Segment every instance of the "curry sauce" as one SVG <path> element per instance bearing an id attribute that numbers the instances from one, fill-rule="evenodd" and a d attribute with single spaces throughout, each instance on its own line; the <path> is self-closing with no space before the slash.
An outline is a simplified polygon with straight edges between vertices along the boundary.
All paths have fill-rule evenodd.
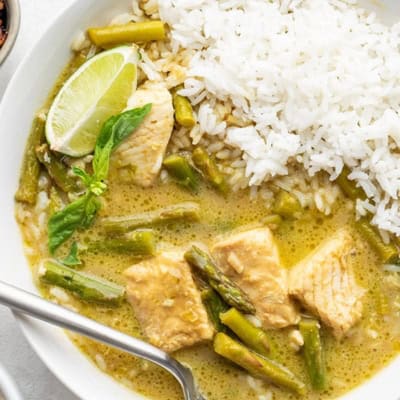
<path id="1" fill-rule="evenodd" d="M 342 228 L 347 228 L 354 240 L 355 250 L 351 259 L 351 265 L 359 285 L 367 290 L 363 300 L 363 319 L 341 340 L 335 339 L 327 328 L 322 327 L 322 339 L 325 350 L 328 379 L 328 387 L 322 392 L 312 391 L 301 352 L 293 350 L 289 337 L 294 328 L 266 330 L 276 351 L 276 359 L 288 368 L 307 384 L 307 394 L 303 397 L 311 400 L 335 398 L 358 386 L 388 364 L 400 351 L 399 311 L 400 303 L 400 279 L 396 273 L 385 272 L 378 256 L 355 229 L 354 204 L 341 195 L 331 214 L 327 217 L 314 209 L 304 209 L 294 218 L 283 218 L 282 222 L 272 227 L 278 246 L 282 264 L 288 271 L 326 239 Z M 184 201 L 195 201 L 200 207 L 199 221 L 170 222 L 152 227 L 158 243 L 158 252 L 174 248 L 187 248 L 189 244 L 199 242 L 210 247 L 218 237 L 234 232 L 262 226 L 266 216 L 270 215 L 270 209 L 264 200 L 258 197 L 251 198 L 249 189 L 231 192 L 224 196 L 205 183 L 201 184 L 197 193 L 192 193 L 171 181 L 159 179 L 155 185 L 145 188 L 119 181 L 111 172 L 106 192 L 101 199 L 101 208 L 93 226 L 75 235 L 73 240 L 84 245 L 100 238 L 105 234 L 101 221 L 104 217 L 133 214 L 155 210 Z M 173 355 L 179 360 L 191 366 L 202 390 L 208 400 L 258 400 L 259 396 L 271 391 L 275 400 L 286 400 L 300 398 L 296 394 L 250 377 L 248 373 L 223 359 L 213 352 L 211 344 L 204 344 L 178 351 Z M 170 375 L 154 365 L 77 335 L 69 335 L 78 347 L 100 368 L 125 385 L 151 398 L 161 400 L 177 400 L 182 398 L 181 389 Z M 130 335 L 145 339 L 131 306 L 125 300 L 120 307 L 108 307 L 82 301 L 70 294 L 68 306 L 91 318 Z M 121 285 L 127 284 L 122 273 L 140 260 L 128 254 L 119 254 L 97 250 L 81 252 L 84 271 Z M 38 266 L 41 260 L 48 257 L 46 229 L 42 230 L 39 237 L 33 235 L 31 220 L 49 219 L 48 211 L 39 211 L 34 206 L 17 204 L 17 215 L 27 247 L 34 277 L 37 282 Z M 51 286 L 41 283 L 37 283 L 44 297 L 56 300 Z M 60 258 L 66 255 L 72 243 L 72 238 L 60 247 Z M 73 63 L 57 85 L 57 90 L 65 79 L 77 66 Z M 28 221 L 21 216 L 21 210 L 33 218 Z M 45 186 L 41 191 L 49 191 L 49 186 Z"/>
<path id="2" fill-rule="evenodd" d="M 362 240 L 353 229 L 353 210 L 348 201 L 342 199 L 331 216 L 327 217 L 315 211 L 305 211 L 300 219 L 284 221 L 274 232 L 278 243 L 283 264 L 289 269 L 339 228 L 348 226 L 357 242 L 357 252 L 352 262 L 357 279 L 361 286 L 369 289 L 364 299 L 364 316 L 362 322 L 355 328 L 350 337 L 337 342 L 327 330 L 323 330 L 323 340 L 326 348 L 327 368 L 329 372 L 329 388 L 323 393 L 307 393 L 307 399 L 325 399 L 341 395 L 370 377 L 397 355 L 400 344 L 399 319 L 392 303 L 399 295 L 385 279 L 385 274 L 376 255 Z M 217 236 L 244 226 L 258 226 L 260 221 L 267 213 L 264 203 L 258 200 L 250 201 L 248 191 L 231 194 L 226 199 L 205 186 L 196 197 L 189 194 L 172 183 L 158 185 L 152 188 L 142 189 L 136 186 L 112 182 L 105 197 L 102 212 L 103 216 L 135 213 L 154 209 L 185 200 L 196 200 L 201 206 L 201 223 L 171 224 L 155 229 L 162 247 L 184 246 L 196 240 L 210 245 Z M 107 373 L 145 395 L 162 400 L 181 399 L 181 390 L 173 378 L 159 368 L 118 351 L 74 335 L 74 342 L 96 363 L 99 354 L 104 358 Z M 202 389 L 210 400 L 256 398 L 259 394 L 247 384 L 248 374 L 226 362 L 216 355 L 207 344 L 179 351 L 175 356 L 179 360 L 188 363 L 193 369 Z M 127 303 L 118 308 L 108 308 L 90 305 L 74 299 L 74 305 L 84 315 L 131 335 L 142 337 L 139 326 L 135 320 L 133 311 Z M 135 263 L 135 259 L 127 255 L 107 254 L 100 252 L 83 256 L 85 270 L 120 284 L 124 284 L 123 271 Z M 279 360 L 304 380 L 308 380 L 301 355 L 290 348 L 288 337 L 291 327 L 282 330 L 268 331 L 278 351 Z M 296 395 L 268 384 L 262 384 L 276 394 L 276 399 L 295 399 Z M 98 236 L 102 232 L 99 224 L 80 236 L 78 240 L 84 242 Z M 388 315 L 382 316 L 381 292 L 385 298 L 390 310 Z M 46 297 L 51 297 L 48 287 L 42 285 L 41 290 Z M 374 331 L 373 338 L 368 336 L 368 331 Z"/>

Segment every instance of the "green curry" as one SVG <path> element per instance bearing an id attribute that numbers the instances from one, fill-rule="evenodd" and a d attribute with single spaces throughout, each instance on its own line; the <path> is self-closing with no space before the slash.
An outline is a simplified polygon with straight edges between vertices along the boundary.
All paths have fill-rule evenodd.
<path id="1" fill-rule="evenodd" d="M 165 181 L 159 178 L 154 185 L 145 188 L 120 180 L 111 163 L 109 176 L 99 180 L 107 182 L 107 189 L 101 188 L 97 212 L 91 224 L 79 229 L 56 245 L 56 256 L 43 243 L 48 243 L 48 231 L 42 228 L 38 237 L 32 234 L 32 222 L 44 217 L 46 223 L 65 207 L 75 201 L 78 197 L 69 197 L 61 187 L 72 175 L 69 171 L 60 182 L 42 159 L 34 160 L 37 145 L 45 143 L 42 123 L 35 127 L 28 144 L 22 174 L 33 173 L 35 189 L 32 196 L 25 197 L 28 183 L 23 181 L 17 196 L 17 215 L 26 244 L 30 248 L 29 257 L 34 277 L 45 297 L 55 301 L 53 286 L 41 278 L 39 266 L 45 258 L 55 257 L 61 264 L 72 250 L 69 259 L 75 260 L 67 268 L 75 268 L 122 287 L 126 285 L 125 270 L 143 259 L 140 255 L 117 248 L 104 250 L 104 246 L 91 246 L 105 237 L 104 222 L 107 218 L 122 215 L 139 215 L 185 202 L 195 202 L 200 209 L 196 220 L 184 218 L 146 225 L 152 232 L 157 254 L 169 247 L 186 249 L 194 241 L 211 248 L 217 237 L 262 226 L 270 226 L 279 250 L 282 267 L 288 271 L 339 229 L 347 228 L 354 241 L 354 249 L 350 263 L 358 284 L 365 289 L 362 319 L 340 340 L 335 338 L 329 328 L 322 323 L 319 332 L 325 363 L 326 385 L 320 390 L 313 388 L 303 349 L 294 349 L 290 334 L 296 326 L 264 330 L 275 353 L 271 355 L 277 363 L 289 369 L 306 386 L 304 399 L 326 399 L 342 395 L 371 377 L 397 355 L 400 348 L 399 313 L 400 279 L 395 272 L 384 272 L 381 255 L 370 244 L 355 226 L 353 202 L 345 194 L 341 195 L 331 215 L 325 216 L 314 209 L 303 209 L 295 202 L 287 207 L 281 191 L 276 190 L 275 213 L 259 198 L 250 200 L 249 190 L 229 191 L 218 174 L 218 165 L 201 161 L 203 149 L 194 154 L 201 159 L 186 165 L 187 155 L 180 159 L 169 159 L 164 168 L 176 179 Z M 271 391 L 277 400 L 300 398 L 298 394 L 284 387 L 276 386 L 272 378 L 260 385 L 249 377 L 249 372 L 227 361 L 213 351 L 212 343 L 210 341 L 176 351 L 174 357 L 191 366 L 203 392 L 209 400 L 257 399 L 260 394 Z M 153 365 L 76 335 L 70 336 L 77 346 L 101 368 L 121 382 L 151 398 L 162 400 L 181 399 L 181 391 L 176 382 L 166 373 Z M 67 305 L 87 316 L 128 334 L 146 339 L 146 335 L 135 317 L 135 311 L 124 297 L 118 305 L 89 301 L 72 290 L 68 295 Z M 48 149 L 48 156 L 54 157 L 61 168 L 70 169 L 75 160 L 64 158 Z M 62 83 L 78 67 L 76 58 L 62 76 L 53 93 L 57 93 Z M 44 210 L 38 211 L 36 195 L 45 192 L 51 200 Z M 37 184 L 44 177 L 48 180 L 46 185 Z M 81 192 L 85 190 L 84 185 L 76 180 Z M 44 109 L 53 101 L 53 94 Z M 87 174 L 94 173 L 89 165 Z M 196 179 L 194 191 L 191 179 Z"/>

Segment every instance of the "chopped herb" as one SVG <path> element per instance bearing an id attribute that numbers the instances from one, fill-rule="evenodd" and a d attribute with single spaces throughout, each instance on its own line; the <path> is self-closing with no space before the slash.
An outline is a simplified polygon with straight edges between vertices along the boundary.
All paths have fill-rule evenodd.
<path id="1" fill-rule="evenodd" d="M 69 253 L 67 257 L 62 260 L 61 261 L 62 264 L 71 267 L 76 267 L 82 265 L 82 261 L 79 258 L 79 254 L 78 256 L 79 249 L 78 244 L 77 242 L 73 242 Z"/>

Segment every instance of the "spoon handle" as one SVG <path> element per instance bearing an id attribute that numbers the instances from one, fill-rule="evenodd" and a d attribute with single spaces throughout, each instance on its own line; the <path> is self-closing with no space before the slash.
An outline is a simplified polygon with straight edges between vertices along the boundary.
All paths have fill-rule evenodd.
<path id="1" fill-rule="evenodd" d="M 130 353 L 136 356 L 154 363 L 169 371 L 178 381 L 182 386 L 186 400 L 193 399 L 185 386 L 187 375 L 186 367 L 184 367 L 166 353 L 151 345 L 145 342 L 128 335 L 122 333 L 49 301 L 4 282 L 0 281 L 0 303 L 14 310 L 31 316 L 49 323 L 78 333 L 109 345 L 113 347 Z"/>

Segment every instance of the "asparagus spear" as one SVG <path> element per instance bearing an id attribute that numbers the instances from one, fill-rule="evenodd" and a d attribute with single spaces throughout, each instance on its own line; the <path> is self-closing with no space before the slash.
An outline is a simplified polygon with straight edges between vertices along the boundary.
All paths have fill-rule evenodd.
<path id="1" fill-rule="evenodd" d="M 122 233 L 141 227 L 150 226 L 170 221 L 179 220 L 198 221 L 200 208 L 198 204 L 194 202 L 182 202 L 153 211 L 138 214 L 122 216 L 102 218 L 102 223 L 107 232 Z"/>
<path id="2" fill-rule="evenodd" d="M 212 288 L 215 289 L 228 304 L 246 313 L 254 313 L 255 311 L 254 307 L 248 299 L 246 294 L 225 275 L 219 270 L 211 258 L 204 252 L 194 245 L 190 250 L 186 252 L 184 256 L 187 262 L 195 268 L 200 271 L 202 275 L 206 278 Z"/>
<path id="3" fill-rule="evenodd" d="M 229 309 L 229 306 L 224 302 L 220 296 L 216 291 L 209 287 L 202 290 L 201 295 L 202 300 L 207 310 L 209 317 L 213 324 L 215 328 L 218 332 L 224 332 L 227 330 L 221 322 L 220 315 Z"/>
<path id="4" fill-rule="evenodd" d="M 305 394 L 305 384 L 298 379 L 290 370 L 276 362 L 260 355 L 252 351 L 223 333 L 219 333 L 215 336 L 214 343 L 214 349 L 216 353 L 229 360 L 237 364 L 248 371 L 252 374 L 279 386 L 285 387 L 290 389 L 301 395 Z"/>
<path id="5" fill-rule="evenodd" d="M 119 305 L 124 297 L 125 292 L 124 288 L 106 280 L 87 273 L 79 272 L 63 265 L 53 260 L 45 260 L 39 269 L 39 277 L 42 282 L 53 285 L 59 286 L 72 292 L 85 301 L 111 305 Z"/>
<path id="6" fill-rule="evenodd" d="M 35 153 L 35 148 L 44 140 L 45 123 L 45 119 L 38 116 L 35 120 L 27 143 L 23 161 L 18 189 L 15 195 L 15 199 L 20 202 L 24 202 L 30 204 L 35 204 L 38 192 L 38 182 L 40 171 L 40 165 Z"/>
<path id="7" fill-rule="evenodd" d="M 88 250 L 111 251 L 121 253 L 127 253 L 133 256 L 153 256 L 156 252 L 156 243 L 153 231 L 149 230 L 138 230 L 129 233 L 124 237 L 102 240 L 90 243 L 88 246 Z"/>
<path id="8" fill-rule="evenodd" d="M 262 355 L 268 355 L 270 352 L 270 342 L 267 334 L 261 329 L 255 326 L 246 319 L 244 315 L 234 308 L 231 308 L 230 310 L 224 313 L 220 314 L 220 318 L 223 324 L 230 328 L 241 340 L 253 350 Z"/>
<path id="9" fill-rule="evenodd" d="M 336 182 L 339 186 L 346 196 L 352 200 L 356 200 L 357 198 L 364 199 L 366 198 L 364 191 L 360 188 L 356 186 L 355 182 L 348 180 L 348 176 L 351 172 L 349 168 L 345 166 L 342 171 L 340 175 L 337 177 Z"/>
<path id="10" fill-rule="evenodd" d="M 144 22 L 130 23 L 123 25 L 110 26 L 99 28 L 92 28 L 88 29 L 88 34 L 91 41 L 97 46 L 101 47 L 121 44 L 133 42 L 144 42 L 156 40 L 163 40 L 165 37 L 165 27 L 163 21 L 146 21 Z"/>
<path id="11" fill-rule="evenodd" d="M 48 144 L 43 144 L 36 147 L 36 155 L 41 164 L 43 164 L 46 169 L 48 173 L 55 183 L 60 189 L 66 193 L 75 192 L 80 191 L 76 179 L 68 174 L 68 169 L 50 150 Z"/>
<path id="12" fill-rule="evenodd" d="M 304 346 L 303 350 L 306 365 L 313 389 L 322 390 L 326 387 L 326 373 L 324 353 L 321 341 L 319 329 L 320 329 L 318 321 L 309 318 L 301 320 L 299 327 L 304 340 Z"/>
<path id="13" fill-rule="evenodd" d="M 190 164 L 186 158 L 180 155 L 171 155 L 164 159 L 163 165 L 171 176 L 172 176 L 177 183 L 182 186 L 195 192 L 198 189 L 199 181 L 197 173 L 194 169 Z"/>
<path id="14" fill-rule="evenodd" d="M 382 239 L 377 229 L 371 225 L 367 218 L 362 218 L 356 222 L 356 228 L 362 236 L 379 255 L 384 263 L 398 262 L 399 254 L 397 247 L 392 243 L 385 244 Z"/>
<path id="15" fill-rule="evenodd" d="M 211 184 L 213 186 L 222 193 L 225 194 L 228 192 L 229 188 L 224 176 L 219 170 L 215 160 L 210 157 L 206 150 L 201 147 L 197 147 L 193 152 L 192 159 L 196 167 L 203 173 L 206 178 Z"/>
<path id="16" fill-rule="evenodd" d="M 48 214 L 51 215 L 60 210 L 64 205 L 63 201 L 57 188 L 53 186 L 50 188 L 49 195 L 49 199 Z"/>
<path id="17" fill-rule="evenodd" d="M 273 207 L 273 211 L 280 216 L 288 218 L 292 218 L 298 212 L 302 211 L 302 208 L 298 200 L 292 195 L 285 191 L 280 191 L 277 196 Z"/>
<path id="18" fill-rule="evenodd" d="M 189 100 L 185 97 L 174 93 L 173 98 L 173 103 L 175 111 L 175 119 L 177 123 L 181 126 L 188 128 L 192 128 L 196 122 L 192 106 Z"/>

